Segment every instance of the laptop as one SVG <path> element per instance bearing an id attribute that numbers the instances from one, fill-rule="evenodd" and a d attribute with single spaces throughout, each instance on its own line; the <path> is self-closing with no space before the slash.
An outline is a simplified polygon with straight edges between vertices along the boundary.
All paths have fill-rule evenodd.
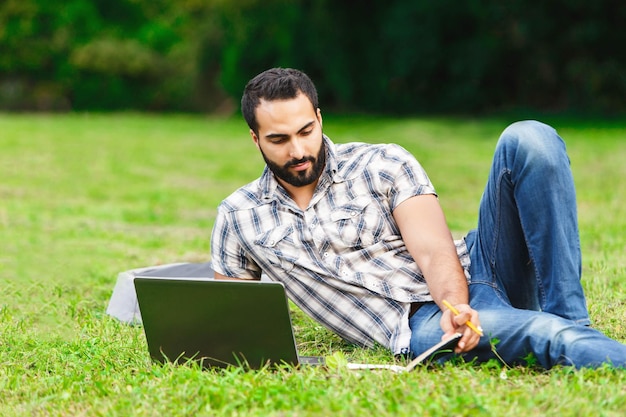
<path id="1" fill-rule="evenodd" d="M 184 363 L 190 360 L 198 362 L 205 368 L 214 367 L 241 366 L 258 369 L 268 365 L 287 364 L 296 366 L 304 364 L 323 364 L 323 357 L 298 356 L 285 290 L 282 283 L 267 281 L 231 281 L 149 277 L 136 276 L 134 283 L 145 335 L 151 358 L 158 362 Z"/>
<path id="2" fill-rule="evenodd" d="M 235 366 L 242 366 L 254 369 L 281 364 L 296 365 L 324 365 L 324 357 L 298 355 L 284 286 L 281 282 L 267 281 L 231 281 L 184 278 L 170 278 L 138 276 L 133 279 L 150 357 L 157 362 L 184 363 L 190 361 L 198 362 L 203 368 Z M 452 337 L 433 346 L 414 359 L 406 366 L 379 364 L 348 364 L 348 369 L 386 369 L 396 372 L 407 372 L 422 364 L 435 360 L 442 355 L 451 354 L 461 336 L 457 334 Z"/>

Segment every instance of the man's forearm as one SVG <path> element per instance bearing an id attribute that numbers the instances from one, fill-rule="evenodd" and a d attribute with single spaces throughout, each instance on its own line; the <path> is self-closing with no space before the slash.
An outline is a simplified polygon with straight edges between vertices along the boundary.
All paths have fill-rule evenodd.
<path id="1" fill-rule="evenodd" d="M 442 248 L 440 253 L 435 254 L 422 266 L 422 270 L 434 301 L 443 309 L 441 301 L 445 299 L 453 305 L 469 303 L 469 295 L 467 281 L 465 275 L 454 248 L 450 254 L 450 248 Z"/>
<path id="2" fill-rule="evenodd" d="M 432 296 L 436 303 L 442 308 L 441 300 L 445 299 L 454 304 L 468 304 L 468 291 L 466 278 L 456 252 L 455 244 L 436 196 L 432 195 L 425 195 L 412 197 L 399 205 L 393 213 L 400 230 L 407 249 L 419 267 L 425 278 Z"/>

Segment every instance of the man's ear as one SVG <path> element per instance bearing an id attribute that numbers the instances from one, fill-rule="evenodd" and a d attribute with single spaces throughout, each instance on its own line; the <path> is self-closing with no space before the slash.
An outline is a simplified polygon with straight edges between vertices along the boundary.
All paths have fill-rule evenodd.
<path id="1" fill-rule="evenodd" d="M 317 118 L 320 124 L 320 126 L 323 126 L 322 119 L 321 111 L 320 108 L 317 108 Z"/>
<path id="2" fill-rule="evenodd" d="M 257 147 L 258 148 L 260 149 L 259 142 L 259 140 L 257 136 L 253 130 L 251 128 L 249 131 L 253 141 Z"/>

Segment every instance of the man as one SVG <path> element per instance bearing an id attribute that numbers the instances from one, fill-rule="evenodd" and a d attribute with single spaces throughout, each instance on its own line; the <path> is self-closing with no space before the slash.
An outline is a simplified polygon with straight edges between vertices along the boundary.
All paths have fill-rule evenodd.
<path id="1" fill-rule="evenodd" d="M 262 273 L 283 283 L 291 300 L 310 316 L 349 341 L 367 347 L 379 342 L 397 354 L 417 354 L 456 331 L 463 334 L 455 352 L 482 361 L 493 357 L 492 340 L 497 339 L 497 354 L 509 364 L 521 363 L 531 352 L 545 369 L 556 365 L 593 366 L 608 363 L 618 366 L 626 365 L 626 347 L 591 329 L 580 279 L 581 269 L 574 186 L 563 141 L 552 128 L 537 122 L 518 122 L 505 130 L 497 145 L 492 169 L 480 207 L 478 227 L 461 240 L 454 242 L 430 180 L 415 158 L 399 146 L 356 143 L 336 145 L 322 133 L 322 118 L 314 85 L 302 71 L 277 68 L 263 72 L 247 83 L 242 100 L 242 110 L 253 139 L 267 166 L 260 178 L 236 191 L 221 203 L 212 236 L 212 264 L 217 279 L 260 279 Z M 444 299 L 452 305 L 457 314 L 444 306 Z"/>

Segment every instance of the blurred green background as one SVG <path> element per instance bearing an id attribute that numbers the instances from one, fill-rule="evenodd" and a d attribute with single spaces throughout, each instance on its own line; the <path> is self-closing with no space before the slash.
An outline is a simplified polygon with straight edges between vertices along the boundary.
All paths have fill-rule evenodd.
<path id="1" fill-rule="evenodd" d="M 389 0 L 385 1 L 275 0 L 0 0 L 0 110 L 20 111 L 119 110 L 231 113 L 237 111 L 240 94 L 248 78 L 271 66 L 297 67 L 308 73 L 317 84 L 325 111 L 409 114 L 440 113 L 481 113 L 524 110 L 611 115 L 626 114 L 626 30 L 626 5 L 618 0 L 465 0 Z"/>

